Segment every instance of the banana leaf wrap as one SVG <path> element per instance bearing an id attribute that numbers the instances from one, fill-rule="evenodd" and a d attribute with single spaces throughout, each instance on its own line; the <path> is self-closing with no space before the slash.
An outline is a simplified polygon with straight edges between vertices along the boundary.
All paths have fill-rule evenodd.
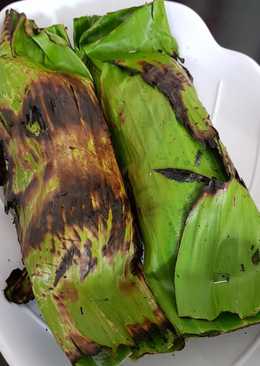
<path id="1" fill-rule="evenodd" d="M 248 191 L 234 166 L 194 88 L 191 75 L 179 60 L 177 41 L 171 36 L 163 0 L 154 0 L 154 2 L 140 7 L 108 14 L 100 17 L 82 17 L 74 20 L 74 35 L 76 51 L 91 71 L 110 129 L 119 164 L 134 201 L 144 244 L 144 266 L 145 278 L 161 307 L 180 335 L 216 335 L 260 322 L 260 266 L 260 218 L 259 213 Z"/>
<path id="2" fill-rule="evenodd" d="M 6 15 L 0 50 L 0 103 L 1 179 L 4 189 L 6 211 L 13 213 L 26 271 L 14 274 L 10 280 L 6 294 L 9 299 L 18 291 L 16 302 L 23 302 L 31 298 L 30 283 L 36 300 L 45 320 L 59 343 L 73 364 L 78 366 L 91 365 L 116 365 L 127 356 L 138 357 L 144 353 L 173 351 L 180 342 L 171 324 L 167 321 L 144 280 L 141 264 L 141 245 L 137 237 L 130 208 L 119 169 L 113 151 L 107 126 L 94 91 L 93 83 L 89 71 L 70 46 L 65 28 L 61 25 L 40 29 L 23 14 L 10 10 Z"/>

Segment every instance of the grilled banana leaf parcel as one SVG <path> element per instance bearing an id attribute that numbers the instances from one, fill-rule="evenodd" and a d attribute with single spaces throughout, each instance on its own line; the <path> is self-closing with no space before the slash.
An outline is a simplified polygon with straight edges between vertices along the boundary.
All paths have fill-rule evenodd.
<path id="1" fill-rule="evenodd" d="M 25 15 L 10 11 L 6 16 L 0 49 L 0 100 L 1 182 L 4 186 L 6 210 L 13 213 L 24 262 L 31 282 L 34 295 L 45 320 L 61 346 L 73 364 L 80 366 L 89 365 L 115 365 L 128 355 L 136 357 L 148 352 L 166 352 L 174 350 L 179 341 L 172 326 L 165 317 L 144 280 L 141 263 L 141 244 L 137 237 L 129 204 L 112 147 L 106 123 L 95 95 L 91 76 L 85 65 L 70 47 L 65 28 L 59 25 L 40 30 L 33 21 L 27 19 Z M 23 271 L 12 276 L 14 282 L 10 281 L 9 297 L 16 287 L 23 300 L 31 292 L 27 274 Z"/>
<path id="2" fill-rule="evenodd" d="M 90 69 L 109 124 L 113 142 L 121 169 L 134 201 L 144 244 L 144 266 L 145 278 L 162 309 L 179 334 L 190 335 L 213 335 L 233 330 L 260 322 L 260 215 L 245 185 L 236 170 L 193 86 L 192 77 L 179 58 L 176 40 L 171 36 L 163 1 L 157 0 L 140 7 L 112 13 L 99 17 L 84 17 L 75 19 L 75 40 L 77 52 Z"/>

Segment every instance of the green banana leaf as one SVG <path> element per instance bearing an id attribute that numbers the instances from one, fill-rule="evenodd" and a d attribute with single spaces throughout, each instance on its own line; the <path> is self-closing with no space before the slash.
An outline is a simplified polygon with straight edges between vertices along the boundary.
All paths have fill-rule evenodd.
<path id="1" fill-rule="evenodd" d="M 61 24 L 40 30 L 33 21 L 14 11 L 7 12 L 0 48 L 0 101 L 1 181 L 4 185 L 7 212 L 13 212 L 24 263 L 31 281 L 33 293 L 45 320 L 59 343 L 73 364 L 78 366 L 89 365 L 109 366 L 116 365 L 128 356 L 137 357 L 149 352 L 169 352 L 180 346 L 182 341 L 159 307 L 144 279 L 140 257 L 141 244 L 136 234 L 130 207 L 112 147 L 106 123 L 94 92 L 91 75 L 85 65 L 71 48 L 65 29 Z M 18 288 L 22 303 L 25 299 L 19 276 L 7 291 L 12 299 L 14 289 Z M 26 282 L 24 286 L 28 285 L 28 276 L 23 272 Z"/>
<path id="2" fill-rule="evenodd" d="M 109 125 L 116 154 L 135 207 L 144 244 L 144 266 L 145 278 L 162 309 L 179 334 L 190 335 L 213 335 L 234 330 L 260 322 L 260 294 L 258 290 L 260 278 L 260 218 L 259 213 L 242 180 L 239 176 L 195 91 L 190 73 L 180 62 L 176 40 L 171 36 L 163 0 L 154 0 L 154 2 L 124 13 L 122 18 L 122 12 L 108 14 L 101 17 L 82 17 L 74 21 L 76 51 L 90 69 Z"/>

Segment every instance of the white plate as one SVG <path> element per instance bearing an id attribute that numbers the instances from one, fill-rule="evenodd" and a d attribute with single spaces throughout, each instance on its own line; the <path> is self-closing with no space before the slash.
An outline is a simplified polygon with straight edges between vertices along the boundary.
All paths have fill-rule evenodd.
<path id="1" fill-rule="evenodd" d="M 202 100 L 206 106 L 232 158 L 250 190 L 259 208 L 260 206 L 260 161 L 258 157 L 260 153 L 260 67 L 251 59 L 243 54 L 222 48 L 216 43 L 205 24 L 199 16 L 189 8 L 177 3 L 167 3 L 167 10 L 172 31 L 179 43 L 181 55 L 185 57 L 186 65 L 194 76 L 195 84 Z M 18 306 L 7 303 L 0 292 L 0 350 L 4 355 L 11 366 L 66 366 L 70 365 L 41 320 L 34 306 Z M 168 366 L 172 365 L 185 366 L 191 365 L 196 366 L 258 366 L 260 357 L 260 325 L 231 334 L 208 339 L 193 339 L 188 341 L 185 350 L 174 355 L 154 356 L 148 356 L 134 364 L 137 366 Z M 40 26 L 46 26 L 54 22 L 65 23 L 71 29 L 73 17 L 88 14 L 99 14 L 124 7 L 142 4 L 144 0 L 47 0 L 43 2 L 29 0 L 11 5 L 14 9 L 25 12 L 29 16 L 35 19 Z M 19 248 L 14 227 L 10 219 L 3 212 L 3 207 L 0 207 L 0 289 L 4 288 L 6 279 L 12 269 L 21 264 Z M 0 26 L 3 21 L 4 11 L 0 15 Z M 131 365 L 134 363 L 126 362 L 125 366 Z"/>

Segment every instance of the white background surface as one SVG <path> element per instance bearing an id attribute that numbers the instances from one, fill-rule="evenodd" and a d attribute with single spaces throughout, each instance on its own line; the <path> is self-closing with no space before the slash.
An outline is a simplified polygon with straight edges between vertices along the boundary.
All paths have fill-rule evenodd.
<path id="1" fill-rule="evenodd" d="M 248 186 L 259 208 L 260 206 L 260 161 L 258 157 L 260 153 L 260 67 L 248 57 L 239 53 L 221 48 L 214 40 L 206 26 L 199 16 L 187 7 L 176 3 L 167 3 L 167 10 L 172 31 L 179 43 L 181 56 L 185 57 L 185 65 L 191 71 L 200 96 L 207 108 L 239 172 Z M 11 366 L 66 366 L 70 365 L 41 320 L 36 314 L 34 306 L 17 306 L 6 302 L 1 291 L 0 296 L 0 349 Z M 193 339 L 188 341 L 185 350 L 174 355 L 148 356 L 134 364 L 138 366 L 236 366 L 260 366 L 260 325 L 233 333 L 213 338 Z M 124 7 L 142 4 L 143 0 L 52 0 L 38 1 L 26 0 L 11 6 L 35 19 L 41 27 L 58 22 L 65 23 L 71 29 L 73 17 L 88 14 L 99 14 Z M 10 218 L 3 213 L 2 203 L 0 201 L 0 289 L 4 288 L 6 279 L 12 269 L 20 265 L 20 253 L 15 230 Z M 0 15 L 0 26 L 3 22 L 4 11 Z M 125 366 L 133 365 L 133 362 L 126 362 Z"/>

